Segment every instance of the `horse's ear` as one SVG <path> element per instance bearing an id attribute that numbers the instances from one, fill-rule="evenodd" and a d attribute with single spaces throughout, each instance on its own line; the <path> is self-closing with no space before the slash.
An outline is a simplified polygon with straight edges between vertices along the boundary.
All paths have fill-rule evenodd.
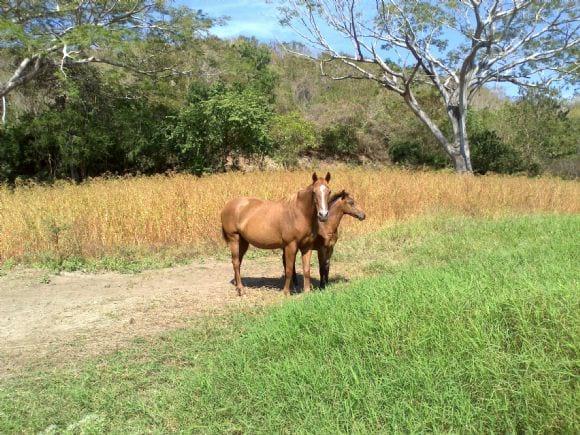
<path id="1" fill-rule="evenodd" d="M 312 175 L 312 179 L 314 183 L 318 180 L 318 177 L 315 171 Z"/>
<path id="2" fill-rule="evenodd" d="M 341 198 L 344 199 L 348 196 L 349 196 L 349 193 L 347 191 L 343 190 L 340 193 Z"/>
<path id="3" fill-rule="evenodd" d="M 329 182 L 331 178 L 331 176 L 330 172 L 327 172 L 326 176 L 325 177 L 326 182 Z"/>

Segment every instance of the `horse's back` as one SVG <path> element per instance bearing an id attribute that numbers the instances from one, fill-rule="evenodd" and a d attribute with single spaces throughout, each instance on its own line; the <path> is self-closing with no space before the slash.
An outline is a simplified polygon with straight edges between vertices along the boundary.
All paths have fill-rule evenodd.
<path id="1" fill-rule="evenodd" d="M 239 197 L 228 201 L 222 210 L 221 215 L 222 226 L 226 232 L 235 232 L 237 229 L 241 214 L 249 208 L 256 208 L 262 201 L 256 198 L 246 197 Z"/>

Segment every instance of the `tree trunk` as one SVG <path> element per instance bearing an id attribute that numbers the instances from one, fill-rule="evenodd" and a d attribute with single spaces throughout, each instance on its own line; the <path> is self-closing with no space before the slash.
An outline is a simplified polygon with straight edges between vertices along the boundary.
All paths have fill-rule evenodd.
<path id="1" fill-rule="evenodd" d="M 5 127 L 6 123 L 7 105 L 6 96 L 2 96 L 2 116 L 1 121 L 3 127 L 4 125 Z"/>
<path id="2" fill-rule="evenodd" d="M 453 128 L 454 136 L 454 141 L 449 154 L 454 165 L 456 172 L 461 173 L 472 173 L 473 171 L 471 160 L 470 148 L 467 131 L 467 121 L 466 110 L 456 106 L 449 108 L 448 113 Z"/>
<path id="3" fill-rule="evenodd" d="M 450 155 L 454 166 L 455 171 L 458 173 L 471 173 L 472 171 L 471 161 L 459 152 L 455 153 Z"/>
<path id="4" fill-rule="evenodd" d="M 402 96 L 407 104 L 415 114 L 425 125 L 429 129 L 453 162 L 456 172 L 461 173 L 471 173 L 472 169 L 466 125 L 466 110 L 461 110 L 456 106 L 448 107 L 448 116 L 452 124 L 454 135 L 454 140 L 452 144 L 424 110 L 423 111 L 411 91 L 409 91 Z"/>
<path id="5" fill-rule="evenodd" d="M 456 142 L 458 146 L 459 150 L 459 156 L 453 158 L 455 168 L 457 172 L 473 172 L 471 161 L 471 157 L 466 125 L 466 117 L 465 113 L 460 115 L 459 124 L 459 129 L 456 135 Z"/>

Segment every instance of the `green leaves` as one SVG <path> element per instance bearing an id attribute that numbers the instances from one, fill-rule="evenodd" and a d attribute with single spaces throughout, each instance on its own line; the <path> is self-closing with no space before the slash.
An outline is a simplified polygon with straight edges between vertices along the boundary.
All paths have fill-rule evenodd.
<path id="1" fill-rule="evenodd" d="M 310 150 L 315 150 L 319 145 L 319 141 L 313 124 L 302 117 L 298 111 L 283 115 L 277 115 L 273 117 L 269 126 L 269 134 L 276 148 L 276 156 L 279 161 L 286 166 L 292 166 L 296 164 L 301 153 Z"/>
<path id="2" fill-rule="evenodd" d="M 250 157 L 264 155 L 270 151 L 271 142 L 266 128 L 273 112 L 265 96 L 250 88 L 242 90 L 229 89 L 220 84 L 211 89 L 195 88 L 190 96 L 192 103 L 181 111 L 175 123 L 168 131 L 168 138 L 181 153 L 184 168 L 198 174 L 221 169 L 225 166 L 228 157 Z"/>
<path id="3" fill-rule="evenodd" d="M 35 56 L 43 59 L 42 71 L 52 71 L 56 69 L 65 69 L 75 64 L 97 61 L 151 75 L 171 70 L 167 54 L 178 50 L 200 36 L 213 24 L 213 20 L 199 11 L 194 11 L 184 6 L 177 8 L 169 6 L 170 2 L 155 0 L 117 1 L 78 1 L 62 0 L 58 2 L 29 0 L 0 3 L 0 56 L 9 54 L 15 57 L 18 64 L 26 57 Z M 41 71 L 30 73 L 30 65 L 27 70 L 21 71 L 17 83 L 0 83 L 2 95 L 38 76 Z"/>

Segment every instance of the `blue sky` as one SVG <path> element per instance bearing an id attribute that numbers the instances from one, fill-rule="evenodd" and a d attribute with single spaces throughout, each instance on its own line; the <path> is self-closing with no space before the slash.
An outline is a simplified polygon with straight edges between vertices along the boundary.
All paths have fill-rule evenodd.
<path id="1" fill-rule="evenodd" d="M 254 36 L 261 40 L 267 41 L 272 40 L 277 40 L 284 41 L 297 39 L 291 30 L 283 27 L 278 22 L 276 7 L 272 4 L 268 4 L 262 0 L 182 0 L 181 2 L 194 9 L 200 9 L 213 17 L 226 16 L 231 17 L 225 26 L 216 27 L 211 32 L 220 37 L 225 38 L 233 37 L 241 35 L 246 36 Z"/>
<path id="2" fill-rule="evenodd" d="M 278 42 L 301 41 L 300 37 L 290 29 L 279 24 L 279 19 L 276 5 L 262 0 L 179 0 L 179 2 L 188 6 L 193 9 L 200 9 L 209 15 L 215 17 L 225 16 L 230 17 L 225 25 L 213 28 L 211 32 L 215 35 L 222 38 L 229 38 L 239 36 L 253 36 L 264 42 L 276 41 Z M 340 50 L 347 50 L 351 49 L 351 43 L 341 36 L 331 37 L 330 42 Z"/>

